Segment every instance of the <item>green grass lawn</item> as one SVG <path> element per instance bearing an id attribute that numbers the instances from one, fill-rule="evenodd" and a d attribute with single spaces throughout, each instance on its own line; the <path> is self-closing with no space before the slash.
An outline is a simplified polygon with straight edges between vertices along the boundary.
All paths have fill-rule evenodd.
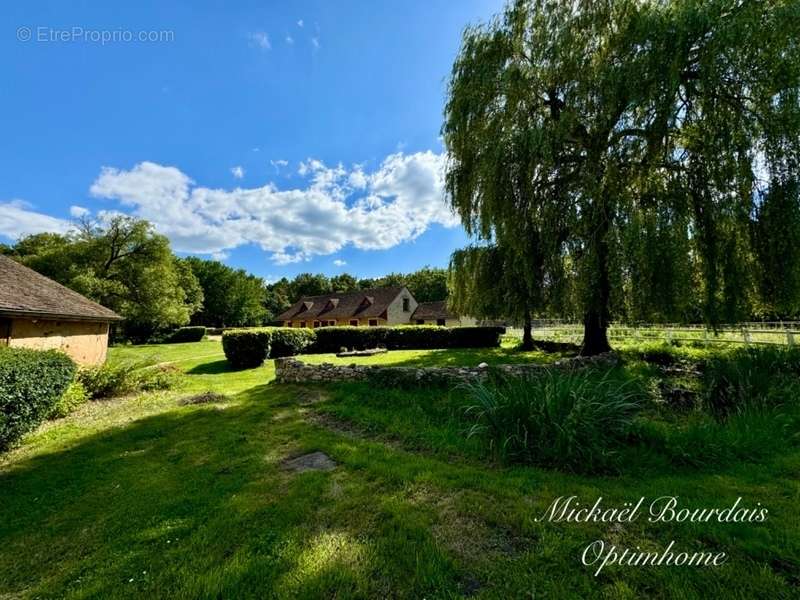
<path id="1" fill-rule="evenodd" d="M 112 348 L 110 361 L 147 357 L 173 363 L 186 373 L 178 390 L 89 403 L 65 419 L 47 423 L 0 460 L 0 597 L 147 598 L 460 598 L 714 598 L 797 597 L 800 584 L 800 521 L 796 516 L 800 490 L 800 450 L 793 444 L 753 459 L 691 467 L 667 461 L 657 448 L 634 452 L 614 475 L 590 477 L 531 467 L 498 465 L 475 439 L 464 436 L 464 391 L 433 388 L 399 392 L 356 383 L 318 388 L 274 384 L 272 362 L 254 370 L 230 371 L 217 341 L 190 344 Z M 634 523 L 622 525 L 537 522 L 554 498 L 571 494 L 590 504 L 601 495 L 608 506 L 671 494 L 690 507 L 725 507 L 741 496 L 746 506 L 760 502 L 770 510 L 765 523 Z M 579 561 L 582 550 L 597 538 L 622 546 L 658 549 L 673 539 L 681 550 L 718 549 L 729 553 L 728 563 L 718 568 L 610 566 L 597 577 Z M 552 356 L 501 349 L 486 351 L 403 351 L 361 359 L 314 356 L 302 360 L 409 364 L 466 364 L 553 360 Z M 339 465 L 331 472 L 291 473 L 280 466 L 284 458 L 315 450 L 326 452 Z M 216 404 L 183 406 L 181 398 L 207 389 L 228 395 Z M 653 369 L 631 362 L 630 373 L 647 377 Z"/>

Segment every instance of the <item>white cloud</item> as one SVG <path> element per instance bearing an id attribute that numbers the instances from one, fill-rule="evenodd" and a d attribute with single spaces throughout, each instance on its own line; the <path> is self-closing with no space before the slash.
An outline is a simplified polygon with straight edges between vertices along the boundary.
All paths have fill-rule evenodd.
<path id="1" fill-rule="evenodd" d="M 266 51 L 271 49 L 271 45 L 268 34 L 262 31 L 249 33 L 248 37 L 251 45 L 259 48 Z"/>
<path id="2" fill-rule="evenodd" d="M 301 19 L 297 21 L 297 26 L 301 28 L 304 26 L 304 21 Z"/>
<path id="3" fill-rule="evenodd" d="M 361 165 L 356 165 L 353 169 L 348 176 L 348 183 L 355 189 L 365 189 L 368 180 L 366 175 L 363 171 Z"/>
<path id="4" fill-rule="evenodd" d="M 290 35 L 287 34 L 285 38 L 285 42 L 290 45 L 294 44 L 294 38 Z"/>
<path id="5" fill-rule="evenodd" d="M 89 209 L 81 206 L 74 205 L 69 207 L 70 215 L 75 218 L 80 218 L 85 216 L 90 213 Z"/>
<path id="6" fill-rule="evenodd" d="M 374 172 L 368 173 L 358 166 L 348 170 L 341 165 L 330 167 L 318 160 L 309 159 L 301 163 L 299 172 L 308 178 L 304 187 L 279 191 L 272 183 L 258 188 L 214 189 L 200 186 L 175 167 L 143 162 L 128 171 L 104 167 L 90 190 L 93 196 L 116 200 L 134 214 L 151 221 L 160 232 L 168 236 L 177 251 L 211 254 L 251 243 L 260 246 L 278 265 L 306 260 L 314 256 L 333 254 L 348 245 L 365 250 L 385 249 L 415 239 L 435 223 L 450 227 L 460 223 L 443 200 L 443 155 L 428 151 L 411 154 L 398 153 L 388 156 Z"/>
<path id="7" fill-rule="evenodd" d="M 338 267 L 341 267 L 347 265 L 347 262 L 343 260 L 339 259 L 335 259 L 334 261 L 333 259 L 333 264 Z"/>
<path id="8" fill-rule="evenodd" d="M 274 167 L 276 173 L 280 172 L 281 168 L 288 166 L 288 161 L 283 159 L 279 159 L 275 160 L 270 160 L 270 164 Z"/>
<path id="9" fill-rule="evenodd" d="M 314 49 L 318 49 L 320 48 L 320 44 L 319 39 L 318 37 L 312 37 L 311 39 L 311 43 Z"/>
<path id="10" fill-rule="evenodd" d="M 71 229 L 71 225 L 68 221 L 34 211 L 32 205 L 20 200 L 12 200 L 7 202 L 0 202 L 0 235 L 14 240 L 27 235 L 45 232 L 65 233 Z"/>
<path id="11" fill-rule="evenodd" d="M 241 179 L 244 177 L 245 173 L 243 167 L 239 166 L 235 166 L 230 169 L 231 172 L 235 179 Z"/>

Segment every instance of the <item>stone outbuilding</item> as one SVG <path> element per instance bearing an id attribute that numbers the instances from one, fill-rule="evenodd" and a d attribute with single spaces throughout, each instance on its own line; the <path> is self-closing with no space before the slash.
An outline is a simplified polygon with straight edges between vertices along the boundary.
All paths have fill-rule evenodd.
<path id="1" fill-rule="evenodd" d="M 0 346 L 23 347 L 42 350 L 54 349 L 63 351 L 77 363 L 83 365 L 102 364 L 106 359 L 110 324 L 123 318 L 119 315 L 6 256 L 0 255 Z"/>
<path id="2" fill-rule="evenodd" d="M 459 316 L 449 310 L 446 301 L 435 301 L 433 302 L 420 302 L 411 317 L 411 323 L 418 325 L 435 325 L 451 327 L 468 326 L 475 326 L 478 324 L 475 318 L 464 316 Z"/>

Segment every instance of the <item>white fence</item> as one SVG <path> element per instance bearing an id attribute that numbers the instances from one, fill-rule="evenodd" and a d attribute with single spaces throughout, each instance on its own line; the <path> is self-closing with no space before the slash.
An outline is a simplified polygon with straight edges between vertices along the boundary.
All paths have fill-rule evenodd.
<path id="1" fill-rule="evenodd" d="M 609 327 L 608 334 L 610 340 L 699 342 L 704 344 L 729 343 L 750 345 L 755 344 L 793 346 L 800 341 L 800 322 L 794 321 L 788 322 L 754 322 L 720 326 L 715 330 L 699 325 L 669 324 L 649 324 L 635 325 L 613 324 Z M 579 323 L 572 323 L 560 321 L 536 321 L 533 328 L 533 338 L 537 339 L 580 343 L 583 337 L 583 325 Z M 522 329 L 508 328 L 508 334 L 522 338 Z"/>

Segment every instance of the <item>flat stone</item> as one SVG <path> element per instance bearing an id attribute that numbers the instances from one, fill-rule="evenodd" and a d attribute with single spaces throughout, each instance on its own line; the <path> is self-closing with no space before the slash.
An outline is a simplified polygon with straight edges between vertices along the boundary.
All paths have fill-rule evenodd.
<path id="1" fill-rule="evenodd" d="M 329 471 L 336 468 L 336 463 L 327 455 L 319 450 L 311 453 L 306 454 L 293 458 L 284 460 L 282 464 L 284 468 L 296 472 L 302 472 L 315 470 L 318 471 Z"/>

